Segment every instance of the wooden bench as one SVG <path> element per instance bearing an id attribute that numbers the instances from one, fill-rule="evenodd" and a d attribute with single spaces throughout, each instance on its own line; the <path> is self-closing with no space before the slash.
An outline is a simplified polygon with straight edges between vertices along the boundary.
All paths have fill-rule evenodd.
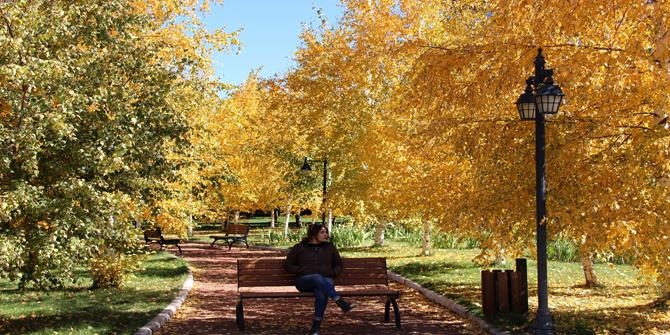
<path id="1" fill-rule="evenodd" d="M 222 240 L 226 242 L 230 250 L 233 244 L 240 243 L 244 243 L 248 249 L 249 247 L 247 238 L 249 231 L 249 226 L 242 224 L 227 224 L 225 231 L 225 235 L 210 235 L 209 237 L 213 239 L 211 246 L 213 246 L 218 240 Z"/>
<path id="2" fill-rule="evenodd" d="M 175 245 L 178 249 L 180 254 L 183 252 L 178 244 L 182 241 L 178 238 L 174 239 L 173 238 L 169 239 L 164 238 L 161 231 L 160 227 L 156 227 L 156 228 L 144 230 L 144 239 L 146 244 L 148 245 L 152 243 L 158 243 L 160 246 L 160 250 L 162 250 L 164 245 Z"/>
<path id="3" fill-rule="evenodd" d="M 314 297 L 314 293 L 306 292 L 300 292 L 294 287 L 295 276 L 283 268 L 285 258 L 259 258 L 255 259 L 237 259 L 237 272 L 239 300 L 236 306 L 236 322 L 240 331 L 244 331 L 244 300 L 267 298 L 272 299 Z M 390 306 L 393 306 L 396 329 L 401 327 L 400 314 L 397 301 L 400 295 L 400 291 L 390 289 L 388 285 L 388 276 L 385 258 L 343 258 L 343 271 L 335 280 L 336 288 L 341 297 L 386 297 L 384 317 L 384 322 L 389 322 L 390 316 Z"/>

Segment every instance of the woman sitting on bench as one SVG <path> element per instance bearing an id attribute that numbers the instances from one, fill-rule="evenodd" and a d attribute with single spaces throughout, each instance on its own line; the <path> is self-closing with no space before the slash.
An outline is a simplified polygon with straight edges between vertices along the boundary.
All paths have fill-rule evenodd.
<path id="1" fill-rule="evenodd" d="M 340 297 L 334 287 L 334 279 L 342 270 L 342 261 L 336 246 L 329 241 L 329 233 L 327 228 L 319 223 L 308 226 L 307 236 L 299 243 L 293 246 L 286 258 L 284 266 L 287 271 L 296 275 L 295 286 L 300 292 L 313 292 L 315 296 L 315 309 L 313 321 L 309 334 L 317 335 L 322 321 L 329 298 L 333 299 L 343 312 L 348 312 L 354 307 Z"/>

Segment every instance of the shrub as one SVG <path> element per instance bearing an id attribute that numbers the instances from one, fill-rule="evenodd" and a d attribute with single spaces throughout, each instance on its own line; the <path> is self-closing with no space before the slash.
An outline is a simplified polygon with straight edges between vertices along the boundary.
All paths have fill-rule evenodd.
<path id="1" fill-rule="evenodd" d="M 294 244 L 301 240 L 303 236 L 302 230 L 289 230 L 288 235 L 284 237 L 284 233 L 283 229 L 277 228 L 271 228 L 267 229 L 262 229 L 262 242 L 271 245 Z"/>
<path id="2" fill-rule="evenodd" d="M 475 238 L 434 230 L 431 235 L 431 244 L 434 248 L 443 249 L 472 249 L 480 247 L 480 242 Z M 397 226 L 393 225 L 386 230 L 386 236 L 391 239 L 407 242 L 411 247 L 421 247 L 423 242 L 422 235 L 422 231 L 419 229 L 413 229 L 400 225 Z"/>
<path id="3" fill-rule="evenodd" d="M 367 242 L 371 242 L 373 238 L 373 234 L 369 230 L 364 227 L 346 226 L 337 226 L 337 227 L 331 236 L 331 241 L 339 247 L 355 247 L 363 245 Z"/>
<path id="4" fill-rule="evenodd" d="M 126 278 L 134 271 L 138 268 L 139 262 L 138 256 L 134 256 L 124 255 L 114 251 L 107 250 L 100 256 L 91 260 L 89 269 L 93 280 L 92 288 L 96 289 L 105 288 L 118 288 L 122 286 Z"/>
<path id="5" fill-rule="evenodd" d="M 548 259 L 553 261 L 572 262 L 576 262 L 580 260 L 579 258 L 580 256 L 579 249 L 576 244 L 572 241 L 568 239 L 559 236 L 556 240 L 550 241 L 547 245 L 547 255 Z"/>
<path id="6" fill-rule="evenodd" d="M 414 234 L 414 232 L 410 229 L 402 225 L 389 224 L 386 229 L 385 234 L 386 237 L 390 239 L 399 240 L 406 240 L 408 239 L 410 235 Z"/>

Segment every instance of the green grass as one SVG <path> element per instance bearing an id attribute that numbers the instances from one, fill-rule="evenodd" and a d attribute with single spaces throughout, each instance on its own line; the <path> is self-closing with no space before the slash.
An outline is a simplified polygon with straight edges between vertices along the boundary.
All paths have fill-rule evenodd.
<path id="1" fill-rule="evenodd" d="M 182 260 L 163 252 L 147 256 L 142 262 L 140 270 L 120 289 L 112 289 L 90 290 L 91 282 L 90 278 L 86 278 L 76 286 L 61 290 L 46 292 L 29 291 L 23 292 L 18 291 L 16 283 L 4 281 L 0 281 L 0 333 L 5 334 L 132 334 L 159 313 L 170 303 L 181 288 L 188 274 L 187 264 Z"/>
<path id="2" fill-rule="evenodd" d="M 475 313 L 478 312 L 480 296 L 480 268 L 472 260 L 480 251 L 473 249 L 435 249 L 432 256 L 419 256 L 420 248 L 410 247 L 407 243 L 387 240 L 383 248 L 347 248 L 341 249 L 343 257 L 386 257 L 389 269 L 420 284 L 425 287 L 452 299 Z"/>
<path id="3" fill-rule="evenodd" d="M 594 288 L 584 288 L 584 277 L 580 263 L 549 261 L 548 266 L 549 292 L 549 302 L 557 334 L 670 334 L 670 307 L 667 301 L 658 301 L 659 293 L 656 286 L 644 280 L 633 266 L 625 265 L 595 264 L 595 267 L 601 286 Z M 421 250 L 404 242 L 388 241 L 383 248 L 362 247 L 341 249 L 342 254 L 347 257 L 358 257 L 379 256 L 387 258 L 389 268 L 393 271 L 457 302 L 479 317 L 483 317 L 481 306 L 481 268 L 471 260 L 480 252 L 476 249 L 435 249 L 432 256 L 419 256 Z M 536 263 L 528 259 L 529 313 L 526 317 L 511 316 L 494 320 L 495 324 L 499 329 L 519 333 L 527 331 L 537 309 L 537 286 Z M 513 262 L 508 268 L 513 269 Z"/>

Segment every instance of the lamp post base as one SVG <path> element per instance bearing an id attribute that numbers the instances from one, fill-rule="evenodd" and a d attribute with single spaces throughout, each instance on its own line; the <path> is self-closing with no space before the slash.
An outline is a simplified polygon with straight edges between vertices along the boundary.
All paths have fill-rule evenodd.
<path id="1" fill-rule="evenodd" d="M 539 313 L 534 321 L 532 328 L 532 334 L 539 335 L 555 335 L 553 324 L 551 319 L 551 315 L 547 312 L 545 313 Z"/>

